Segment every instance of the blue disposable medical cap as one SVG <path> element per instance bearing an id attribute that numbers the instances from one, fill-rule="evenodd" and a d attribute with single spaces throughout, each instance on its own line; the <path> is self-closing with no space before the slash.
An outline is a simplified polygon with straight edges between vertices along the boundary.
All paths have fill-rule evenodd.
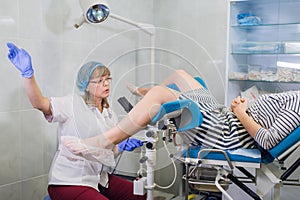
<path id="1" fill-rule="evenodd" d="M 85 92 L 86 89 L 89 82 L 91 76 L 93 72 L 96 68 L 96 67 L 103 66 L 105 65 L 101 64 L 103 63 L 92 61 L 85 63 L 79 70 L 77 74 L 77 77 L 76 84 L 78 88 L 81 92 Z"/>

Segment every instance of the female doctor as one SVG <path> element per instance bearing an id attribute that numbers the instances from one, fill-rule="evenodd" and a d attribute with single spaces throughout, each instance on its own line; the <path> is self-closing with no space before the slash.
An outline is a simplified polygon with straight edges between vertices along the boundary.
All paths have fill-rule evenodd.
<path id="1" fill-rule="evenodd" d="M 84 94 L 81 96 L 77 94 L 61 97 L 55 97 L 47 98 L 43 96 L 35 80 L 30 56 L 24 49 L 20 49 L 12 43 L 7 44 L 9 49 L 8 58 L 21 73 L 24 79 L 24 83 L 27 94 L 32 106 L 42 112 L 47 120 L 52 123 L 57 122 L 58 124 L 59 147 L 53 160 L 49 174 L 49 181 L 48 192 L 52 200 L 96 200 L 119 199 L 128 200 L 141 199 L 145 199 L 147 196 L 137 196 L 133 195 L 133 186 L 132 182 L 110 174 L 106 172 L 109 166 L 113 166 L 115 157 L 123 150 L 132 151 L 137 147 L 142 146 L 142 142 L 135 139 L 129 139 L 107 150 L 90 150 L 83 152 L 81 156 L 75 155 L 68 151 L 60 142 L 65 138 L 79 138 L 84 139 L 98 134 L 108 130 L 116 124 L 116 118 L 109 106 L 108 99 L 110 92 L 110 85 L 111 79 L 109 69 L 102 64 L 97 62 L 88 62 L 81 67 L 77 75 L 77 80 L 76 82 L 78 89 Z M 88 156 L 88 159 L 83 158 Z"/>

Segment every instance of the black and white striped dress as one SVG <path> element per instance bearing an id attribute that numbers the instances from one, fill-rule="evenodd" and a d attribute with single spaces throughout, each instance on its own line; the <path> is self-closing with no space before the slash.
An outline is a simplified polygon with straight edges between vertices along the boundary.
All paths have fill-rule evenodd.
<path id="1" fill-rule="evenodd" d="M 262 126 L 257 133 L 254 139 L 250 136 L 235 115 L 228 108 L 223 105 L 219 104 L 207 89 L 201 88 L 184 93 L 180 95 L 179 99 L 190 99 L 197 103 L 203 116 L 203 123 L 198 127 L 184 132 L 187 139 L 189 139 L 193 145 L 200 145 L 211 148 L 224 149 L 251 148 L 255 148 L 255 141 L 261 146 L 266 149 L 272 148 L 300 124 L 299 97 L 299 92 L 291 92 L 266 95 L 262 95 L 248 110 L 249 115 L 258 123 Z"/>
<path id="2" fill-rule="evenodd" d="M 248 110 L 249 115 L 259 124 L 262 126 L 256 134 L 255 139 L 262 147 L 266 149 L 270 149 L 275 146 L 281 141 L 296 128 L 300 125 L 300 91 L 292 91 L 288 92 L 274 94 L 270 94 L 262 95 Z"/>

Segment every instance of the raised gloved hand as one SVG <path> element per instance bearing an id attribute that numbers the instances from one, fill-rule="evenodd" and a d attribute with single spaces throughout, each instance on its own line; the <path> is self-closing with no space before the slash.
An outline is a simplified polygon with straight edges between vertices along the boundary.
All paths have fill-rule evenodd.
<path id="1" fill-rule="evenodd" d="M 29 54 L 23 49 L 20 49 L 12 43 L 7 43 L 7 47 L 9 48 L 8 58 L 15 66 L 21 73 L 22 77 L 27 78 L 31 78 L 34 73 L 34 71 L 32 67 L 31 58 Z"/>
<path id="2" fill-rule="evenodd" d="M 137 139 L 133 138 L 128 138 L 130 139 L 125 140 L 122 142 L 118 144 L 118 148 L 119 152 L 121 152 L 125 150 L 126 151 L 133 151 L 134 149 L 143 145 L 143 142 Z"/>

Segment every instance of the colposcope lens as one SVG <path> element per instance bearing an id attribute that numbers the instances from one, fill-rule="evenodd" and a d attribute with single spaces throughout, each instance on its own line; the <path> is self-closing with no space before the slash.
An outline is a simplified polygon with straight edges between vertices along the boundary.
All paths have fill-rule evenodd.
<path id="1" fill-rule="evenodd" d="M 108 17 L 109 13 L 109 8 L 107 6 L 100 4 L 96 5 L 95 5 L 90 8 L 89 9 L 86 14 L 87 19 L 92 23 L 99 23 L 103 21 Z"/>

